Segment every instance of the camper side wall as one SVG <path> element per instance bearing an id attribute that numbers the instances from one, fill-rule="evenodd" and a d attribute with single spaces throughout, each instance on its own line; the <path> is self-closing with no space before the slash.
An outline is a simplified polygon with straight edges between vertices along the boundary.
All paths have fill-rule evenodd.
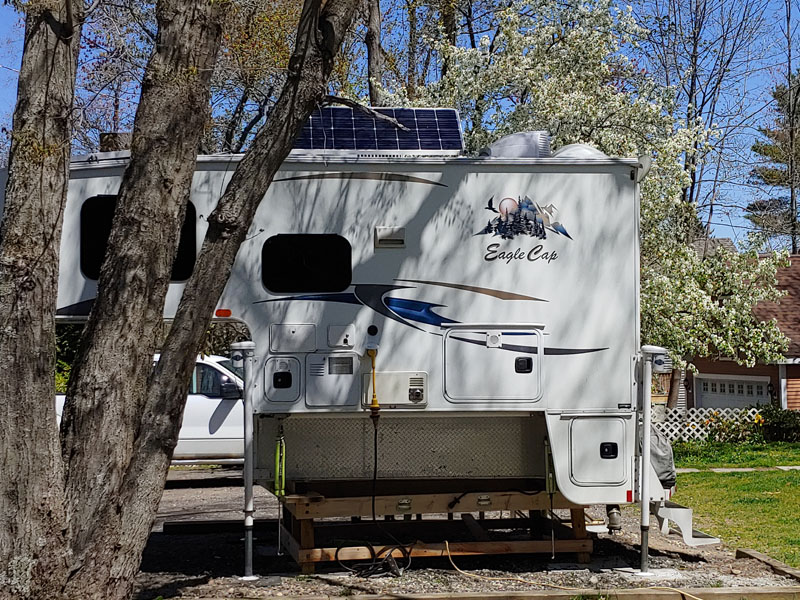
<path id="1" fill-rule="evenodd" d="M 370 164 L 286 164 L 263 201 L 220 304 L 249 325 L 257 345 L 259 381 L 254 410 L 261 414 L 361 413 L 372 398 L 370 345 L 377 345 L 376 384 L 378 402 L 386 409 L 416 413 L 588 410 L 632 411 L 635 407 L 634 361 L 638 348 L 638 198 L 631 165 L 617 161 L 565 164 L 554 161 L 449 161 L 435 164 L 417 161 Z"/>

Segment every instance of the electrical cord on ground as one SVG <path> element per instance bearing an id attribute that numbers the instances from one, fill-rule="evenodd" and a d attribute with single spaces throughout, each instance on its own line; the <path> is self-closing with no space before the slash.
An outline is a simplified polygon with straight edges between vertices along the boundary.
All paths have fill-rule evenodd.
<path id="1" fill-rule="evenodd" d="M 396 545 L 386 546 L 377 551 L 373 544 L 367 541 L 351 541 L 341 542 L 337 547 L 334 558 L 341 568 L 357 576 L 365 578 L 387 574 L 397 577 L 401 576 L 411 563 L 410 550 L 403 545 Z M 338 557 L 342 548 L 364 547 L 369 550 L 371 557 L 370 562 L 355 563 L 351 566 L 346 564 Z M 406 564 L 401 567 L 393 555 L 396 551 L 400 552 Z"/>
<path id="2" fill-rule="evenodd" d="M 372 543 L 365 541 L 348 540 L 341 543 L 337 546 L 334 558 L 341 568 L 360 577 L 366 578 L 388 574 L 399 578 L 411 566 L 411 549 L 414 544 L 404 544 L 383 527 L 376 514 L 376 497 L 378 462 L 378 421 L 374 418 L 373 459 L 372 495 L 371 499 L 372 521 L 394 544 L 384 547 L 377 551 Z M 370 562 L 357 563 L 351 566 L 344 563 L 339 557 L 340 550 L 346 547 L 364 547 L 368 549 L 371 555 Z M 393 556 L 396 551 L 401 552 L 403 563 L 401 567 Z"/>
<path id="3" fill-rule="evenodd" d="M 552 584 L 545 582 L 528 580 L 518 577 L 503 576 L 499 577 L 484 576 L 464 571 L 457 566 L 454 562 L 450 550 L 449 543 L 446 539 L 445 544 L 446 552 L 450 563 L 457 572 L 465 576 L 488 581 L 514 581 L 532 585 L 540 585 L 550 588 L 568 591 L 581 591 L 580 588 L 574 588 Z"/>
<path id="4" fill-rule="evenodd" d="M 652 586 L 647 588 L 648 589 L 658 590 L 673 591 L 681 595 L 682 596 L 687 597 L 693 600 L 703 600 L 703 599 L 695 595 L 689 593 L 684 590 L 676 588 L 665 586 Z"/>
<path id="5" fill-rule="evenodd" d="M 377 520 L 375 507 L 376 503 L 377 476 L 378 470 L 378 419 L 374 419 L 373 453 L 373 470 L 372 493 L 372 520 L 383 533 L 395 544 L 387 555 L 389 566 L 393 573 L 397 571 L 396 576 L 401 576 L 403 572 L 409 568 L 411 564 L 411 549 L 413 544 L 404 544 L 395 536 L 384 527 L 381 522 Z M 394 548 L 400 550 L 406 563 L 400 568 L 392 557 Z"/>
<path id="6" fill-rule="evenodd" d="M 488 581 L 511 581 L 540 586 L 567 591 L 576 591 L 581 592 L 585 591 L 584 589 L 565 586 L 561 586 L 542 581 L 529 580 L 519 577 L 504 576 L 496 577 L 479 575 L 462 570 L 457 566 L 453 560 L 448 541 L 445 541 L 445 548 L 450 563 L 457 572 L 465 576 Z M 689 598 L 692 600 L 703 600 L 703 599 L 681 589 L 663 586 L 650 586 L 641 589 L 673 591 L 685 598 Z"/>
<path id="7" fill-rule="evenodd" d="M 369 542 L 364 541 L 352 542 L 344 542 L 337 546 L 334 559 L 342 568 L 358 576 L 366 578 L 386 574 L 399 577 L 411 566 L 411 549 L 414 544 L 405 544 L 401 542 L 392 534 L 377 520 L 376 507 L 378 464 L 378 431 L 380 411 L 380 406 L 377 400 L 375 362 L 377 351 L 369 348 L 368 353 L 371 359 L 373 391 L 372 402 L 370 406 L 373 425 L 373 465 L 371 499 L 371 511 L 372 521 L 394 544 L 383 547 L 380 551 L 376 551 L 374 546 Z M 371 556 L 370 562 L 354 564 L 352 567 L 345 564 L 339 558 L 339 552 L 343 547 L 367 547 Z M 404 564 L 400 567 L 393 555 L 397 550 L 401 553 Z"/>

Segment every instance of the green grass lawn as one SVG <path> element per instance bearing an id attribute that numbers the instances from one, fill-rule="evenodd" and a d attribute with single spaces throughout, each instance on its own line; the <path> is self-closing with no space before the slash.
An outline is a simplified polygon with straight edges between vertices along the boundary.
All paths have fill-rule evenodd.
<path id="1" fill-rule="evenodd" d="M 759 445 L 686 442 L 674 442 L 673 447 L 676 466 L 680 468 L 742 467 L 772 467 L 778 465 L 800 465 L 800 443 L 772 443 Z"/>
<path id="2" fill-rule="evenodd" d="M 729 547 L 756 549 L 795 567 L 800 567 L 800 471 L 758 471 L 743 473 L 719 473 L 707 472 L 679 474 L 675 501 L 694 509 L 695 527 L 718 537 Z"/>

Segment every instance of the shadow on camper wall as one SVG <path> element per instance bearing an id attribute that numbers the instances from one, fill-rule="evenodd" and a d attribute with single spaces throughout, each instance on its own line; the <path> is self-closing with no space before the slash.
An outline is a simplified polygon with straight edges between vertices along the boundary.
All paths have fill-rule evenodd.
<path id="1" fill-rule="evenodd" d="M 508 167 L 505 171 L 473 163 L 441 165 L 417 164 L 390 167 L 414 179 L 392 180 L 379 176 L 386 165 L 341 164 L 313 165 L 313 172 L 325 171 L 327 177 L 299 179 L 306 165 L 291 165 L 300 175 L 275 182 L 259 210 L 248 249 L 244 247 L 230 289 L 248 288 L 244 295 L 255 302 L 280 298 L 262 287 L 257 254 L 266 239 L 276 233 L 338 233 L 348 239 L 353 249 L 353 284 L 404 285 L 386 297 L 419 300 L 436 307 L 436 314 L 457 322 L 543 322 L 546 348 L 611 348 L 609 352 L 580 357 L 550 356 L 545 363 L 546 378 L 558 384 L 548 389 L 545 405 L 553 398 L 577 408 L 605 403 L 593 377 L 564 377 L 573 361 L 610 379 L 630 378 L 630 362 L 614 351 L 624 337 L 624 348 L 635 346 L 638 335 L 629 325 L 637 321 L 633 287 L 637 268 L 632 187 L 626 169 L 604 174 L 599 185 L 596 173 L 579 173 L 567 167 L 553 168 Z M 420 355 L 422 348 L 403 342 L 418 331 L 377 316 L 364 307 L 347 306 L 349 317 L 343 318 L 344 305 L 275 301 L 270 308 L 272 322 L 299 322 L 332 323 L 342 320 L 357 323 L 359 330 L 375 319 L 379 321 L 397 359 L 406 358 L 410 368 L 427 368 L 442 361 L 440 349 L 436 357 Z M 551 232 L 543 240 L 522 236 L 509 240 L 477 233 L 496 215 L 487 210 L 488 199 L 512 194 L 531 197 L 540 204 L 557 206 L 562 223 L 573 239 Z M 406 283 L 397 280 L 429 281 L 488 287 L 543 298 L 546 302 L 502 300 L 441 287 Z M 373 238 L 377 226 L 404 227 L 406 240 L 402 248 L 375 248 Z M 518 249 L 519 259 L 488 260 L 487 246 L 497 243 L 510 254 Z M 539 246 L 555 258 L 531 260 L 531 250 Z M 630 402 L 630 390 L 622 397 L 618 403 Z M 427 329 L 432 337 L 441 334 Z M 484 377 L 500 376 L 485 372 Z"/>
<path id="2" fill-rule="evenodd" d="M 238 257 L 223 300 L 236 316 L 249 322 L 255 337 L 269 335 L 256 302 L 282 297 L 268 292 L 262 283 L 261 250 L 266 240 L 278 233 L 335 233 L 347 239 L 352 247 L 352 284 L 395 286 L 383 299 L 396 307 L 412 301 L 424 304 L 444 322 L 543 323 L 546 349 L 610 349 L 583 355 L 549 355 L 544 359 L 545 393 L 541 406 L 616 406 L 630 401 L 630 390 L 597 385 L 598 381 L 620 381 L 631 378 L 629 356 L 620 356 L 619 348 L 637 348 L 637 306 L 633 301 L 637 267 L 634 199 L 628 171 L 624 168 L 514 165 L 494 166 L 491 161 L 455 161 L 433 162 L 287 163 L 259 208 L 253 228 Z M 409 369 L 430 370 L 441 366 L 441 330 L 394 314 L 396 321 L 362 306 L 331 303 L 275 302 L 270 308 L 270 322 L 354 323 L 360 333 L 373 321 L 381 327 L 382 345 Z M 486 224 L 509 216 L 499 209 L 517 202 L 514 198 L 553 208 L 569 237 L 548 230 L 543 238 L 520 234 L 510 239 L 484 232 Z M 222 159 L 217 163 L 200 162 L 191 197 L 197 211 L 196 247 L 201 244 L 208 216 L 236 166 Z M 115 194 L 122 168 L 112 176 L 75 178 L 70 189 L 71 199 Z M 375 227 L 404 227 L 404 244 L 398 248 L 374 248 Z M 504 299 L 424 282 L 491 288 L 545 300 Z M 65 215 L 65 245 L 78 250 L 80 210 Z M 482 365 L 465 365 L 465 377 L 502 378 L 502 373 L 481 370 Z M 64 276 L 70 287 L 83 286 L 73 297 L 86 298 L 95 282 Z M 66 275 L 78 270 L 78 256 L 67 251 L 63 260 Z M 181 285 L 171 285 L 167 314 L 178 304 Z"/>

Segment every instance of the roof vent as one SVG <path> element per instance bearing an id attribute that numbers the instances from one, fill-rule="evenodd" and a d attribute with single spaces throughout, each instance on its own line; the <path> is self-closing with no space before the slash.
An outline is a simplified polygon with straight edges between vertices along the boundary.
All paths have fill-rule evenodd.
<path id="1" fill-rule="evenodd" d="M 487 147 L 480 150 L 479 155 L 500 158 L 546 158 L 550 156 L 550 134 L 544 130 L 518 133 L 506 136 L 498 140 Z"/>
<path id="2" fill-rule="evenodd" d="M 587 160 L 585 159 L 604 159 L 609 157 L 601 151 L 589 145 L 576 143 L 560 147 L 552 156 L 565 159 Z"/>

